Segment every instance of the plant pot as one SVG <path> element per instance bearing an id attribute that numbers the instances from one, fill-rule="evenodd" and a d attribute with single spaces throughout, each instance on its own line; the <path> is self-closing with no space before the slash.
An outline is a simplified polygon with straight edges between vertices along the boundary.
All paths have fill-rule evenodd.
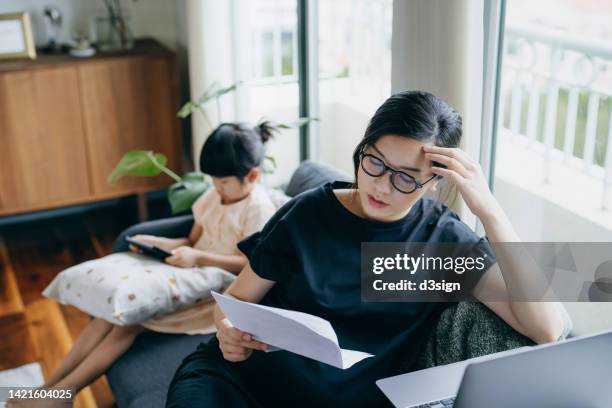
<path id="1" fill-rule="evenodd" d="M 134 45 L 134 37 L 129 25 L 130 21 L 130 16 L 123 13 L 121 18 L 113 18 L 108 16 L 100 17 L 96 17 L 95 22 L 95 26 L 97 41 L 97 46 L 100 51 L 118 51 L 131 49 Z"/>

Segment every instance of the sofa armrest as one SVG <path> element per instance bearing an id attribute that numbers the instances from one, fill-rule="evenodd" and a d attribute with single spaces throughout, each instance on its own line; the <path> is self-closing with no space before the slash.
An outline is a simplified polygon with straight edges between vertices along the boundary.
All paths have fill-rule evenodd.
<path id="1" fill-rule="evenodd" d="M 124 237 L 139 234 L 146 234 L 162 236 L 172 238 L 187 237 L 189 234 L 194 221 L 192 215 L 179 216 L 144 222 L 132 226 L 122 231 L 114 242 L 112 249 L 112 253 L 128 251 L 129 249 Z"/>

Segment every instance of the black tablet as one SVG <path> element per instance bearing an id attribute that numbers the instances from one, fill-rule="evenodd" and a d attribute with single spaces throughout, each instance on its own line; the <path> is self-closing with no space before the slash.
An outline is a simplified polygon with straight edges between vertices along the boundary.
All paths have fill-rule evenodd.
<path id="1" fill-rule="evenodd" d="M 155 246 L 151 246 L 147 245 L 135 240 L 128 236 L 125 239 L 127 242 L 133 245 L 142 250 L 142 253 L 160 260 L 163 261 L 168 257 L 170 257 L 172 254 L 160 248 Z"/>

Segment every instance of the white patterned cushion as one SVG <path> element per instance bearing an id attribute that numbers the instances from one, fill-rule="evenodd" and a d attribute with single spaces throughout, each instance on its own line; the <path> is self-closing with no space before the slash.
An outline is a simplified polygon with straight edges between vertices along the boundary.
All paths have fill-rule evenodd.
<path id="1" fill-rule="evenodd" d="M 235 276 L 227 271 L 213 267 L 178 268 L 145 256 L 129 252 L 123 252 L 110 255 L 73 266 L 61 272 L 42 293 L 63 304 L 72 305 L 92 315 L 118 325 L 131 325 L 190 306 L 198 302 L 209 298 L 211 290 L 219 291 L 229 286 Z"/>

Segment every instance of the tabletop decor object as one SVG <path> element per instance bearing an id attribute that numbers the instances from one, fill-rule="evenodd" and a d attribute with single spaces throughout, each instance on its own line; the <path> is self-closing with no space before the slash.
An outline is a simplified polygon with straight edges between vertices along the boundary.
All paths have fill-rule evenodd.
<path id="1" fill-rule="evenodd" d="M 0 14 L 0 59 L 36 59 L 36 52 L 33 39 L 29 14 L 26 12 L 18 12 L 20 13 Z"/>

